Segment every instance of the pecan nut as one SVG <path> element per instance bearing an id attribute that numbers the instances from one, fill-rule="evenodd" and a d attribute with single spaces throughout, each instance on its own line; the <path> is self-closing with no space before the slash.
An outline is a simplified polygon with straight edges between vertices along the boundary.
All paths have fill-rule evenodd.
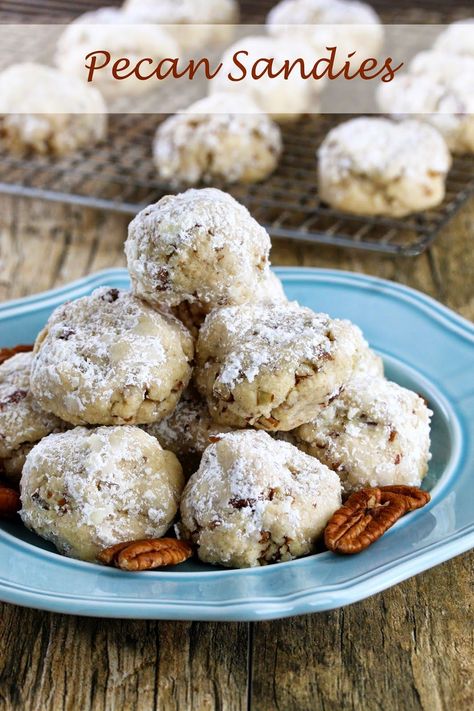
<path id="1" fill-rule="evenodd" d="M 132 571 L 138 571 L 151 570 L 156 568 L 179 564 L 192 556 L 193 551 L 191 545 L 185 541 L 169 538 L 147 539 L 120 543 L 107 548 L 99 553 L 98 560 L 106 565 L 113 565 L 123 570 Z"/>
<path id="2" fill-rule="evenodd" d="M 0 348 L 0 365 L 15 355 L 19 353 L 24 353 L 33 351 L 33 345 L 21 345 L 21 344 L 10 348 L 4 347 L 6 348 Z"/>
<path id="3" fill-rule="evenodd" d="M 389 485 L 380 487 L 380 491 L 388 493 L 392 493 L 397 495 L 403 497 L 407 512 L 421 508 L 429 502 L 431 498 L 429 493 L 415 486 L 399 485 Z"/>
<path id="4" fill-rule="evenodd" d="M 328 549 L 334 552 L 345 554 L 359 553 L 377 540 L 400 518 L 406 513 L 426 504 L 430 498 L 428 493 L 414 487 L 396 486 L 387 487 L 364 489 L 352 494 L 341 508 L 335 512 L 327 524 L 324 534 L 325 543 Z"/>
<path id="5" fill-rule="evenodd" d="M 20 496 L 18 492 L 12 488 L 0 485 L 0 518 L 11 518 L 20 510 L 21 506 Z"/>

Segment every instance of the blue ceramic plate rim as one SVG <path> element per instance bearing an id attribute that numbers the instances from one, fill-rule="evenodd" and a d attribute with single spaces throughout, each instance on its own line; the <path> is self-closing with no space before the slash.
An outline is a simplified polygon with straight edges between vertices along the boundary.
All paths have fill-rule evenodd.
<path id="1" fill-rule="evenodd" d="M 361 572 L 336 582 L 300 587 L 297 572 L 311 566 L 313 570 L 333 555 L 325 553 L 274 566 L 248 570 L 211 570 L 187 572 L 164 571 L 135 575 L 65 558 L 22 541 L 5 531 L 0 530 L 0 598 L 6 602 L 59 612 L 107 617 L 209 620 L 262 620 L 331 609 L 360 600 L 472 548 L 474 544 L 474 513 L 467 525 L 455 529 L 443 539 L 399 555 L 394 559 L 373 569 L 361 567 Z M 405 304 L 442 329 L 447 343 L 453 348 L 458 337 L 474 348 L 474 325 L 429 297 L 405 286 L 377 278 L 336 270 L 300 268 L 276 268 L 285 285 L 296 284 L 311 289 L 311 284 L 331 286 L 341 290 L 365 290 Z M 428 392 L 436 390 L 437 402 L 445 412 L 452 441 L 452 450 L 443 475 L 432 491 L 432 500 L 429 506 L 401 521 L 384 536 L 385 545 L 396 546 L 400 530 L 409 525 L 411 529 L 439 505 L 448 493 L 455 492 L 460 502 L 474 496 L 474 483 L 461 477 L 469 467 L 465 451 L 471 448 L 474 430 L 474 414 L 467 418 L 460 405 L 465 393 L 446 392 L 418 370 L 417 377 Z M 0 304 L 0 324 L 7 322 L 7 334 L 2 336 L 2 345 L 11 345 L 19 340 L 8 341 L 8 320 L 46 308 L 52 309 L 64 301 L 88 293 L 99 285 L 128 286 L 128 275 L 124 269 L 109 269 L 84 278 L 57 289 L 33 296 Z M 201 582 L 229 583 L 255 579 L 264 587 L 268 581 L 272 594 L 258 595 L 223 595 L 221 599 L 200 597 L 181 599 L 179 591 Z M 19 556 L 25 556 L 31 566 L 31 580 L 35 580 L 34 567 L 48 563 L 55 575 L 64 576 L 68 582 L 65 593 L 50 590 L 43 580 L 42 586 L 16 582 L 12 564 Z M 114 589 L 113 597 L 76 593 L 74 581 L 91 575 L 107 577 Z M 174 583 L 174 593 L 145 598 L 119 592 L 125 574 L 128 589 L 132 583 L 138 589 L 143 586 L 143 574 L 151 582 L 166 587 Z M 295 586 L 279 595 L 273 592 L 278 588 L 278 577 L 291 571 Z M 380 343 L 378 350 L 389 363 L 392 357 Z M 411 358 L 407 352 L 407 369 Z"/>

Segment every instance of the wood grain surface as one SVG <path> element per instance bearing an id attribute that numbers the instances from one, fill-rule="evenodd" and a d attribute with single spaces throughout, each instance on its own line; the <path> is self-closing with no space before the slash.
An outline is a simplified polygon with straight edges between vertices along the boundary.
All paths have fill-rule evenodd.
<path id="1" fill-rule="evenodd" d="M 470 552 L 372 598 L 337 611 L 275 622 L 231 624 L 109 621 L 62 616 L 3 605 L 0 622 L 0 711 L 115 711 L 169 709 L 287 711 L 343 711 L 355 709 L 366 711 L 458 711 L 474 707 L 474 627 L 473 623 L 474 555 Z M 103 268 L 124 265 L 123 248 L 127 218 L 61 205 L 0 197 L 0 300 L 31 294 L 65 283 Z M 474 318 L 474 204 L 473 200 L 444 232 L 430 252 L 414 259 L 388 257 L 276 241 L 273 252 L 273 264 L 337 267 L 393 279 L 428 293 L 470 319 Z"/>

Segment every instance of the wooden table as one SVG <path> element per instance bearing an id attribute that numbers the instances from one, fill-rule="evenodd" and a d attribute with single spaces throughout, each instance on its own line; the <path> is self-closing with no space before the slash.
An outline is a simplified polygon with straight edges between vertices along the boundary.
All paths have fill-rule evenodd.
<path id="1" fill-rule="evenodd" d="M 2 607 L 0 653 L 0 709 L 30 711 L 128 711 L 208 709 L 271 711 L 345 711 L 358 708 L 364 711 L 462 710 L 474 707 L 473 621 L 474 555 L 470 553 L 457 558 L 370 599 L 333 612 L 273 622 L 246 624 L 139 622 L 87 619 L 39 612 L 6 605 Z M 127 222 L 126 218 L 71 207 L 18 199 L 0 198 L 0 301 L 45 290 L 100 269 L 124 264 L 122 248 Z M 397 280 L 430 294 L 470 319 L 474 317 L 474 200 L 448 227 L 429 253 L 414 259 L 388 257 L 277 242 L 273 251 L 273 264 L 337 267 Z"/>

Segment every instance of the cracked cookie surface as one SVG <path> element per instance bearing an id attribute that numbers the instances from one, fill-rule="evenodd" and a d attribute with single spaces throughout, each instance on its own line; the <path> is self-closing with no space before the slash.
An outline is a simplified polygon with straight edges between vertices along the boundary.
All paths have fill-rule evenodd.
<path id="1" fill-rule="evenodd" d="M 13 480 L 19 480 L 26 455 L 31 447 L 41 439 L 51 433 L 64 429 L 69 426 L 57 417 L 45 411 L 37 402 L 33 396 L 30 387 L 30 374 L 33 354 L 29 352 L 15 355 L 0 365 L 0 469 L 3 469 L 6 475 Z"/>
<path id="2" fill-rule="evenodd" d="M 318 150 L 318 179 L 320 198 L 331 206 L 350 213 L 366 215 L 383 215 L 399 217 L 438 205 L 444 199 L 446 175 L 451 165 L 451 159 L 446 143 L 438 131 L 428 124 L 413 120 L 407 120 L 398 123 L 384 118 L 370 118 L 360 117 L 340 124 L 329 132 Z"/>
<path id="3" fill-rule="evenodd" d="M 168 118 L 159 126 L 154 140 L 153 153 L 155 164 L 161 178 L 177 185 L 192 185 L 200 182 L 209 183 L 216 181 L 227 183 L 253 183 L 268 177 L 277 167 L 282 148 L 281 134 L 278 126 L 267 116 L 258 112 L 258 108 L 251 99 L 244 94 L 237 99 L 233 94 L 219 93 L 194 103 L 184 112 Z"/>
<path id="4" fill-rule="evenodd" d="M 367 346 L 359 329 L 348 321 L 341 321 L 300 306 L 296 302 L 251 304 L 213 310 L 200 330 L 196 351 L 195 382 L 202 395 L 206 397 L 211 415 L 216 422 L 242 428 L 248 425 L 267 430 L 290 430 L 310 420 L 338 394 L 351 377 L 361 355 Z"/>
<path id="5" fill-rule="evenodd" d="M 194 350 L 191 335 L 178 320 L 171 316 L 161 314 L 129 293 L 112 288 L 102 287 L 91 295 L 60 306 L 52 315 L 36 342 L 31 377 L 31 386 L 34 396 L 42 407 L 73 424 L 145 424 L 163 419 L 173 411 L 191 376 L 191 364 Z"/>
<path id="6" fill-rule="evenodd" d="M 184 490 L 180 508 L 181 515 L 180 536 L 196 544 L 199 558 L 206 562 L 232 567 L 253 567 L 275 562 L 286 561 L 311 553 L 329 518 L 339 508 L 341 500 L 340 485 L 337 475 L 315 459 L 304 454 L 290 444 L 272 439 L 266 432 L 247 431 L 226 434 L 206 449 L 198 471 L 192 476 Z"/>

